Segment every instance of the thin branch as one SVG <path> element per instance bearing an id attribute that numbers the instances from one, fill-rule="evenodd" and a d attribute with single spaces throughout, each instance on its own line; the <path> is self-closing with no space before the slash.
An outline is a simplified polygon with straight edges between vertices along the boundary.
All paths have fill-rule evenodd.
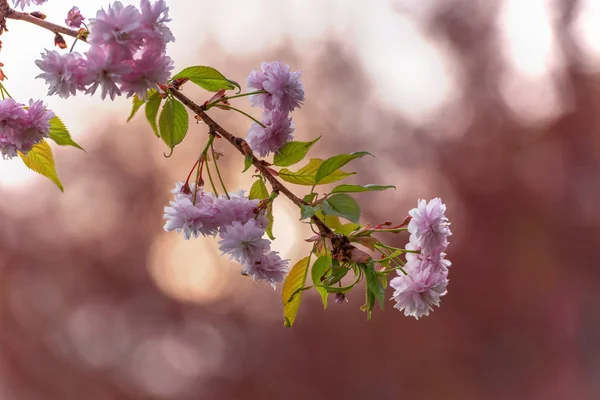
<path id="1" fill-rule="evenodd" d="M 210 129 L 229 142 L 241 153 L 245 156 L 250 155 L 252 158 L 252 163 L 269 182 L 273 189 L 284 195 L 299 207 L 308 204 L 294 194 L 276 178 L 262 162 L 253 155 L 251 150 L 246 141 L 233 135 L 223 128 L 216 122 L 212 118 L 207 115 L 203 107 L 195 103 L 175 88 L 169 88 L 172 94 L 199 117 Z M 318 228 L 322 236 L 333 238 L 337 236 L 321 219 L 316 216 L 312 216 L 311 219 Z"/>
<path id="2" fill-rule="evenodd" d="M 49 22 L 33 16 L 28 13 L 22 12 L 9 8 L 6 12 L 5 17 L 10 19 L 21 20 L 28 22 L 46 29 L 51 31 L 56 34 L 57 33 L 63 34 L 77 38 L 80 33 L 76 30 L 70 29 L 66 27 Z M 85 37 L 81 36 L 78 40 L 86 41 Z"/>

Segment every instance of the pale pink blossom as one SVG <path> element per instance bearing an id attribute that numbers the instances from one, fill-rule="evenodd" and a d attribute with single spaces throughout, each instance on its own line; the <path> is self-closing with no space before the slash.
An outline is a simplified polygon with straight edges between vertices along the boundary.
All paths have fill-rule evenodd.
<path id="1" fill-rule="evenodd" d="M 93 45 L 103 45 L 113 47 L 113 50 L 121 52 L 125 56 L 131 56 L 143 45 L 143 41 L 145 37 L 145 32 L 142 26 L 141 15 L 137 8 L 131 5 L 125 6 L 118 0 L 108 7 L 108 12 L 103 9 L 98 11 L 95 18 L 90 19 L 90 33 L 88 37 L 88 42 Z"/>
<path id="2" fill-rule="evenodd" d="M 108 94 L 112 101 L 117 96 L 122 94 L 117 85 L 121 82 L 121 77 L 126 74 L 131 72 L 132 68 L 130 64 L 122 60 L 119 54 L 112 52 L 110 47 L 92 46 L 86 54 L 87 59 L 84 79 L 86 84 L 92 84 L 87 89 L 85 93 L 94 94 L 99 86 L 102 88 L 101 94 L 101 98 L 105 99 Z"/>
<path id="3" fill-rule="evenodd" d="M 271 153 L 277 152 L 282 146 L 293 138 L 292 134 L 294 131 L 294 125 L 291 118 L 288 114 L 278 111 L 265 112 L 261 121 L 265 127 L 255 123 L 251 126 L 247 134 L 246 140 L 253 151 L 263 157 Z"/>
<path id="4" fill-rule="evenodd" d="M 265 233 L 265 229 L 259 226 L 255 219 L 249 219 L 246 223 L 242 223 L 235 221 L 230 225 L 223 227 L 220 231 L 221 240 L 219 241 L 220 249 L 224 254 L 230 254 L 230 258 L 235 259 L 242 264 L 246 263 L 257 258 L 261 255 L 267 253 L 270 249 L 270 241 L 262 238 Z"/>
<path id="5" fill-rule="evenodd" d="M 50 125 L 50 120 L 54 117 L 54 113 L 48 110 L 42 101 L 36 101 L 30 100 L 28 110 L 25 110 L 22 104 L 17 103 L 11 98 L 0 101 L 0 152 L 5 159 L 14 157 L 20 152 L 26 155 L 33 147 L 33 146 L 48 136 Z"/>
<path id="6" fill-rule="evenodd" d="M 143 53 L 141 58 L 133 61 L 132 69 L 130 73 L 122 76 L 121 91 L 127 94 L 127 98 L 137 94 L 139 98 L 147 98 L 147 93 L 148 89 L 158 89 L 157 83 L 166 83 L 170 77 L 173 66 L 171 58 L 163 54 L 148 50 Z"/>
<path id="7" fill-rule="evenodd" d="M 290 72 L 290 66 L 277 61 L 275 62 L 262 62 L 261 67 L 262 71 L 253 70 L 247 78 L 248 92 L 263 90 L 267 92 L 248 96 L 253 106 L 258 106 L 262 107 L 267 111 L 277 110 L 286 114 L 296 108 L 300 107 L 304 99 L 304 88 L 300 81 L 301 71 Z"/>
<path id="8" fill-rule="evenodd" d="M 46 54 L 42 54 L 42 59 L 35 61 L 36 65 L 44 72 L 35 77 L 45 79 L 47 85 L 49 86 L 48 95 L 58 94 L 62 98 L 67 98 L 71 95 L 75 95 L 77 90 L 84 89 L 83 79 L 85 72 L 85 61 L 79 53 L 73 52 L 61 54 L 56 51 L 50 51 L 46 50 Z"/>
<path id="9" fill-rule="evenodd" d="M 13 0 L 13 3 L 15 7 L 21 7 L 21 11 L 22 10 L 26 7 L 24 6 L 28 6 L 32 3 L 31 2 L 36 5 L 40 5 L 46 2 L 48 0 Z"/>
<path id="10" fill-rule="evenodd" d="M 230 192 L 228 197 L 224 195 L 219 196 L 216 202 L 216 206 L 219 211 L 219 215 L 217 217 L 221 226 L 231 225 L 235 221 L 240 222 L 243 224 L 249 220 L 257 217 L 259 200 L 256 199 L 250 200 L 245 194 L 244 190 L 236 192 Z M 259 221 L 257 221 L 262 228 L 266 227 Z"/>
<path id="11" fill-rule="evenodd" d="M 404 310 L 404 316 L 412 316 L 417 319 L 421 317 L 426 316 L 432 311 L 434 306 L 439 306 L 440 302 L 440 297 L 447 293 L 446 289 L 448 284 L 447 275 L 444 271 L 436 271 L 432 268 L 428 267 L 413 271 L 408 275 L 402 275 L 395 278 L 390 281 L 390 286 L 395 289 L 392 299 L 396 302 L 394 307 L 401 311 Z"/>
<path id="12" fill-rule="evenodd" d="M 143 28 L 146 29 L 146 45 L 158 46 L 160 48 L 164 50 L 166 43 L 174 41 L 175 39 L 170 29 L 165 24 L 171 20 L 168 16 L 168 8 L 163 0 L 158 0 L 152 5 L 149 0 L 141 0 L 140 6 L 141 12 L 141 23 Z"/>
<path id="13" fill-rule="evenodd" d="M 267 281 L 274 289 L 277 282 L 282 282 L 288 270 L 288 260 L 281 259 L 277 252 L 272 251 L 265 254 L 263 254 L 247 263 L 242 270 L 242 274 L 252 276 L 255 281 Z"/>
<path id="14" fill-rule="evenodd" d="M 204 236 L 214 236 L 217 232 L 219 225 L 216 217 L 219 212 L 215 205 L 215 199 L 213 193 L 205 193 L 200 189 L 196 195 L 195 204 L 194 203 L 193 194 L 180 193 L 176 193 L 173 201 L 170 201 L 170 206 L 165 206 L 163 218 L 167 220 L 164 226 L 164 231 L 170 231 L 183 232 L 184 237 L 187 241 L 192 236 L 197 237 L 201 234 Z"/>
<path id="15" fill-rule="evenodd" d="M 74 6 L 68 13 L 66 20 L 65 18 L 65 22 L 69 27 L 74 28 L 80 28 L 85 18 L 82 16 L 78 7 Z"/>
<path id="16" fill-rule="evenodd" d="M 448 218 L 444 214 L 447 207 L 442 203 L 440 198 L 435 198 L 428 202 L 421 199 L 418 202 L 418 207 L 409 211 L 409 215 L 413 218 L 409 221 L 408 230 L 411 234 L 411 242 L 415 245 L 421 248 L 423 253 L 427 254 L 440 253 L 448 246 L 448 237 L 452 234 L 449 228 Z"/>

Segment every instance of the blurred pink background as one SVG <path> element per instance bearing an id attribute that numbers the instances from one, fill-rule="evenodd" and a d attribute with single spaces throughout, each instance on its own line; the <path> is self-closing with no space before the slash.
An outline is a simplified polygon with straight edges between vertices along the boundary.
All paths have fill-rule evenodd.
<path id="1" fill-rule="evenodd" d="M 172 28 L 177 39 L 171 50 L 178 70 L 189 65 L 211 65 L 239 83 L 264 60 L 281 60 L 302 71 L 306 92 L 305 106 L 294 114 L 299 139 L 323 138 L 310 154 L 323 157 L 340 152 L 370 150 L 378 160 L 356 160 L 349 169 L 359 172 L 350 183 L 397 184 L 398 190 L 358 196 L 365 222 L 401 221 L 419 198 L 443 197 L 454 230 L 447 257 L 453 262 L 448 295 L 429 317 L 415 322 L 393 309 L 392 301 L 369 322 L 359 308 L 365 302 L 361 289 L 348 295 L 349 302 L 323 310 L 319 296 L 307 291 L 294 328 L 283 328 L 279 292 L 240 276 L 239 267 L 220 256 L 214 239 L 185 240 L 162 231 L 162 211 L 175 181 L 184 179 L 205 139 L 205 126 L 192 124 L 187 138 L 169 160 L 161 155 L 167 148 L 155 137 L 141 115 L 126 125 L 130 102 L 124 99 L 111 103 L 80 95 L 75 99 L 47 98 L 33 62 L 44 47 L 52 47 L 52 34 L 20 22 L 10 20 L 0 56 L 10 92 L 21 103 L 32 97 L 45 99 L 87 151 L 53 147 L 65 194 L 12 160 L 0 163 L 0 400 L 253 399 L 509 399 L 600 399 L 600 272 L 600 210 L 600 7 L 596 1 L 560 0 L 288 1 L 232 1 L 224 2 L 171 0 Z M 275 213 L 276 250 L 295 261 L 308 252 L 307 231 L 298 221 L 298 211 L 283 198 L 278 198 Z M 227 165 L 225 176 L 230 189 L 249 188 L 250 174 L 240 175 L 244 160 L 222 143 Z M 250 122 L 218 109 L 211 114 L 233 133 L 243 136 Z M 51 21 L 61 22 L 73 2 L 53 0 L 41 7 Z M 91 1 L 78 5 L 88 19 L 105 2 Z M 188 85 L 184 92 L 201 103 L 211 96 Z M 401 235 L 388 239 L 400 247 L 408 238 Z M 239 107 L 257 114 L 244 100 Z"/>

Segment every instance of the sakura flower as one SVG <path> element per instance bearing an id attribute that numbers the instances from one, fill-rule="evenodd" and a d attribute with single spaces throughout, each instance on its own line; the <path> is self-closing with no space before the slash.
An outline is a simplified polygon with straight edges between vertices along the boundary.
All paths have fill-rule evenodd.
<path id="1" fill-rule="evenodd" d="M 183 232 L 186 241 L 192 236 L 197 237 L 201 234 L 205 236 L 214 236 L 219 225 L 215 217 L 219 212 L 214 203 L 214 195 L 199 190 L 196 195 L 196 203 L 194 204 L 192 194 L 179 193 L 175 195 L 174 201 L 170 201 L 170 207 L 165 205 L 163 218 L 167 220 L 164 226 L 164 231 L 172 231 Z"/>
<path id="2" fill-rule="evenodd" d="M 235 221 L 231 224 L 221 229 L 220 235 L 222 239 L 219 243 L 221 251 L 225 254 L 230 254 L 232 259 L 233 258 L 243 264 L 255 259 L 266 253 L 270 250 L 270 241 L 262 238 L 265 233 L 265 229 L 259 226 L 255 219 L 249 219 L 246 223 L 242 223 Z"/>
<path id="3" fill-rule="evenodd" d="M 262 71 L 253 70 L 247 78 L 248 90 L 251 91 L 264 90 L 268 93 L 263 93 L 249 96 L 253 106 L 258 106 L 262 107 L 267 111 L 279 110 L 285 114 L 300 106 L 304 99 L 304 89 L 300 80 L 301 72 L 290 72 L 289 66 L 280 62 L 262 62 L 261 67 Z"/>
<path id="4" fill-rule="evenodd" d="M 140 12 L 132 5 L 125 6 L 118 1 L 109 6 L 108 11 L 102 9 L 98 11 L 95 18 L 90 19 L 90 33 L 88 37 L 88 42 L 93 45 L 102 45 L 111 46 L 116 51 L 122 52 L 124 56 L 131 56 L 143 45 L 143 41 L 145 34 L 142 24 Z"/>
<path id="5" fill-rule="evenodd" d="M 36 65 L 44 72 L 35 77 L 45 79 L 46 83 L 49 87 L 48 95 L 58 94 L 62 98 L 67 98 L 71 95 L 75 95 L 76 91 L 84 88 L 82 80 L 85 70 L 85 61 L 79 53 L 73 52 L 61 54 L 56 51 L 50 51 L 46 50 L 46 54 L 42 54 L 42 59 L 35 61 Z"/>
<path id="6" fill-rule="evenodd" d="M 24 125 L 23 130 L 14 134 L 13 140 L 18 150 L 25 154 L 27 154 L 33 147 L 36 144 L 48 136 L 50 128 L 50 120 L 54 117 L 54 113 L 46 108 L 45 104 L 41 101 L 36 101 L 30 100 Z"/>
<path id="7" fill-rule="evenodd" d="M 412 218 L 408 226 L 408 230 L 411 234 L 411 242 L 420 247 L 424 254 L 440 253 L 448 246 L 448 238 L 451 234 L 447 217 L 444 215 L 446 208 L 439 197 L 427 202 L 421 199 L 418 202 L 418 207 L 409 211 L 409 214 Z"/>
<path id="8" fill-rule="evenodd" d="M 14 157 L 17 156 L 17 149 L 13 141 L 8 138 L 0 133 L 0 154 L 2 155 L 3 159 L 9 159 Z"/>
<path id="9" fill-rule="evenodd" d="M 69 27 L 74 28 L 80 28 L 85 18 L 82 16 L 78 7 L 74 6 L 68 13 L 65 22 Z"/>
<path id="10" fill-rule="evenodd" d="M 412 316 L 418 319 L 429 314 L 433 310 L 433 306 L 439 306 L 440 301 L 440 297 L 447 293 L 446 289 L 448 284 L 447 274 L 442 271 L 434 271 L 431 267 L 414 271 L 409 275 L 403 275 L 395 278 L 390 281 L 390 286 L 395 289 L 392 299 L 396 302 L 394 307 L 401 311 L 404 310 L 404 316 Z"/>
<path id="11" fill-rule="evenodd" d="M 127 94 L 127 98 L 137 94 L 139 98 L 146 98 L 148 89 L 158 89 L 157 83 L 166 83 L 170 77 L 173 67 L 173 63 L 170 57 L 155 51 L 146 50 L 143 54 L 141 58 L 133 61 L 133 67 L 130 73 L 122 76 L 121 90 Z"/>
<path id="12" fill-rule="evenodd" d="M 152 4 L 151 5 L 149 0 L 141 0 L 140 6 L 141 12 L 141 23 L 143 28 L 146 29 L 146 43 L 148 46 L 149 42 L 153 42 L 153 45 L 159 47 L 164 50 L 165 43 L 174 41 L 175 39 L 171 31 L 164 23 L 171 21 L 168 17 L 168 8 L 163 0 L 159 0 Z"/>
<path id="13" fill-rule="evenodd" d="M 265 112 L 262 122 L 266 127 L 263 127 L 256 123 L 252 125 L 247 134 L 246 139 L 252 150 L 263 158 L 272 152 L 276 152 L 286 143 L 292 139 L 292 134 L 294 131 L 294 124 L 288 114 L 278 111 Z"/>
<path id="14" fill-rule="evenodd" d="M 287 273 L 288 268 L 287 264 L 288 260 L 281 259 L 277 252 L 272 251 L 251 260 L 244 267 L 241 274 L 252 276 L 255 281 L 267 281 L 274 289 L 277 282 L 282 282 L 284 278 L 285 273 Z"/>
<path id="15" fill-rule="evenodd" d="M 46 2 L 48 0 L 13 0 L 13 5 L 14 3 L 15 8 L 20 6 L 21 8 L 21 10 L 23 10 L 25 6 L 29 6 L 32 1 L 35 5 L 40 5 Z"/>
<path id="16" fill-rule="evenodd" d="M 92 85 L 86 90 L 86 94 L 94 94 L 99 86 L 102 86 L 101 98 L 105 99 L 108 94 L 112 101 L 118 95 L 122 95 L 117 85 L 121 80 L 121 76 L 131 72 L 132 68 L 130 64 L 121 60 L 118 53 L 113 52 L 110 47 L 106 48 L 99 46 L 92 46 L 90 50 L 86 54 L 87 59 L 85 77 L 85 83 Z"/>
<path id="17" fill-rule="evenodd" d="M 219 196 L 216 202 L 216 206 L 219 211 L 219 215 L 217 217 L 221 226 L 231 225 L 235 221 L 245 223 L 249 220 L 257 217 L 257 209 L 259 200 L 255 199 L 251 200 L 246 196 L 244 190 L 237 192 L 230 192 L 228 197 L 224 195 Z M 261 227 L 266 227 L 266 225 L 263 226 L 262 219 L 258 221 Z"/>
<path id="18" fill-rule="evenodd" d="M 0 135 L 4 135 L 11 134 L 15 131 L 21 130 L 25 122 L 27 115 L 27 113 L 22 104 L 17 103 L 13 98 L 9 98 L 0 101 Z"/>

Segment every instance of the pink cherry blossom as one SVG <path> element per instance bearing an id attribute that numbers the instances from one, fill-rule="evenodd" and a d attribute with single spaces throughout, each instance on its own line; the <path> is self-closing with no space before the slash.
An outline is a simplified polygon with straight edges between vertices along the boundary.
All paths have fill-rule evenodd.
<path id="1" fill-rule="evenodd" d="M 67 98 L 71 95 L 75 95 L 77 90 L 82 90 L 84 87 L 82 80 L 85 73 L 85 61 L 79 53 L 73 52 L 61 54 L 56 51 L 50 51 L 46 50 L 46 54 L 42 54 L 42 59 L 35 61 L 36 65 L 44 72 L 35 77 L 45 79 L 46 83 L 49 87 L 48 95 L 58 94 L 62 98 Z"/>
<path id="2" fill-rule="evenodd" d="M 398 276 L 390 281 L 390 286 L 395 289 L 392 299 L 396 302 L 394 307 L 401 311 L 404 310 L 404 316 L 412 316 L 417 319 L 421 317 L 426 316 L 432 311 L 434 306 L 439 306 L 440 301 L 440 297 L 447 293 L 446 289 L 448 284 L 447 275 L 444 271 L 435 271 L 430 267 L 413 271 L 408 275 Z"/>
<path id="3" fill-rule="evenodd" d="M 448 237 L 452 234 L 449 228 L 448 218 L 444 214 L 447 207 L 442 203 L 440 198 L 435 198 L 428 202 L 421 199 L 418 202 L 418 207 L 409 211 L 409 214 L 412 218 L 408 226 L 408 230 L 411 234 L 411 242 L 420 247 L 425 254 L 440 253 L 448 246 Z"/>
<path id="4" fill-rule="evenodd" d="M 259 201 L 256 199 L 250 200 L 245 194 L 244 190 L 237 192 L 229 192 L 229 198 L 223 194 L 219 196 L 216 202 L 216 206 L 219 211 L 219 215 L 217 217 L 221 226 L 231 225 L 235 221 L 245 223 L 250 219 L 257 218 L 257 209 Z M 261 221 L 257 221 L 261 227 L 264 227 Z"/>
<path id="5" fill-rule="evenodd" d="M 94 94 L 98 87 L 102 86 L 101 98 L 105 99 L 108 94 L 112 100 L 121 93 L 117 84 L 121 82 L 121 76 L 131 72 L 132 68 L 130 64 L 120 59 L 119 55 L 111 51 L 111 49 L 100 46 L 92 46 L 86 54 L 87 59 L 84 79 L 87 84 L 92 84 L 86 91 L 86 93 Z"/>
<path id="6" fill-rule="evenodd" d="M 93 45 L 101 45 L 112 46 L 115 51 L 119 51 L 126 55 L 132 56 L 143 44 L 145 33 L 142 25 L 141 16 L 139 10 L 132 5 L 124 6 L 121 2 L 117 1 L 108 7 L 108 12 L 103 9 L 98 11 L 95 18 L 90 19 L 90 33 L 88 37 L 88 42 Z"/>
<path id="7" fill-rule="evenodd" d="M 85 18 L 82 16 L 78 7 L 74 6 L 68 13 L 65 22 L 69 27 L 74 28 L 80 28 Z"/>
<path id="8" fill-rule="evenodd" d="M 230 254 L 232 258 L 243 264 L 257 258 L 261 255 L 267 253 L 270 249 L 270 241 L 262 238 L 265 233 L 265 229 L 259 226 L 255 219 L 249 219 L 246 223 L 242 223 L 235 221 L 230 225 L 223 227 L 220 232 L 221 241 L 219 241 L 220 249 L 224 254 Z"/>
<path id="9" fill-rule="evenodd" d="M 0 101 L 0 152 L 5 159 L 15 157 L 20 152 L 26 155 L 33 147 L 33 146 L 48 136 L 50 125 L 50 120 L 54 117 L 54 113 L 48 110 L 42 101 L 36 101 L 30 100 L 28 111 L 20 104 L 9 98 L 5 100 Z"/>
<path id="10" fill-rule="evenodd" d="M 21 8 L 21 10 L 23 10 L 25 6 L 29 6 L 32 1 L 35 5 L 40 5 L 46 2 L 48 0 L 13 0 L 13 5 L 14 3 L 15 8 L 20 6 Z"/>
<path id="11" fill-rule="evenodd" d="M 262 71 L 253 70 L 247 78 L 248 90 L 251 91 L 264 90 L 268 93 L 259 94 L 248 96 L 253 106 L 258 106 L 262 107 L 267 111 L 277 110 L 286 114 L 296 108 L 300 107 L 304 97 L 304 89 L 300 80 L 301 72 L 290 72 L 290 66 L 277 61 L 275 62 L 262 62 L 261 67 Z"/>
<path id="12" fill-rule="evenodd" d="M 263 254 L 247 263 L 242 270 L 242 274 L 252 276 L 255 281 L 267 281 L 274 289 L 277 282 L 282 282 L 288 269 L 288 260 L 281 259 L 277 252 L 272 251 L 265 254 Z"/>
<path id="13" fill-rule="evenodd" d="M 157 46 L 164 50 L 166 43 L 176 41 L 170 29 L 165 24 L 171 20 L 168 16 L 168 8 L 163 0 L 158 0 L 152 5 L 149 0 L 141 0 L 140 6 L 141 12 L 141 23 L 143 28 L 146 29 L 146 45 Z"/>
<path id="14" fill-rule="evenodd" d="M 196 195 L 195 205 L 193 201 L 193 193 L 188 194 L 179 192 L 175 194 L 174 201 L 170 201 L 170 206 L 165 206 L 163 218 L 167 220 L 164 226 L 164 231 L 172 231 L 183 232 L 185 240 L 189 240 L 191 236 L 197 237 L 201 234 L 205 236 L 213 236 L 217 233 L 218 223 L 215 217 L 219 212 L 215 205 L 215 199 L 213 193 L 205 193 L 200 189 Z"/>
<path id="15" fill-rule="evenodd" d="M 246 139 L 249 145 L 253 151 L 263 157 L 267 156 L 269 153 L 276 152 L 286 143 L 292 139 L 292 134 L 294 131 L 294 125 L 291 118 L 287 113 L 283 113 L 279 111 L 274 111 L 270 112 L 265 112 L 261 122 L 267 127 L 263 127 L 256 123 L 252 125 L 247 134 Z"/>
<path id="16" fill-rule="evenodd" d="M 122 75 L 121 91 L 127 94 L 127 98 L 137 94 L 139 98 L 146 98 L 148 89 L 158 89 L 157 83 L 166 83 L 170 77 L 173 67 L 173 63 L 170 57 L 153 51 L 148 50 L 143 53 L 141 58 L 133 61 L 133 66 L 131 72 L 123 76 Z"/>

